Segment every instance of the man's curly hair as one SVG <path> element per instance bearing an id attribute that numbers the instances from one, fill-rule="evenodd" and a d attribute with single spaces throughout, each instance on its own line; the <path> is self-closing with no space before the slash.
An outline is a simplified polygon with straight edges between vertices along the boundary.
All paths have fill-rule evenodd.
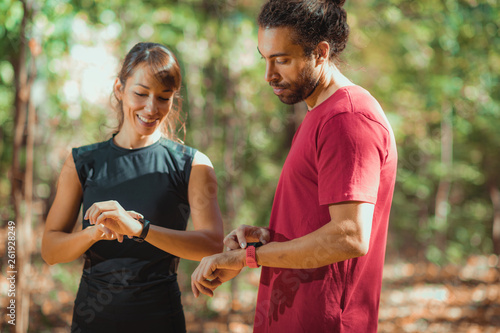
<path id="1" fill-rule="evenodd" d="M 270 0 L 264 4 L 258 17 L 258 23 L 261 28 L 267 28 L 290 27 L 294 32 L 292 39 L 295 44 L 302 46 L 306 56 L 310 56 L 320 42 L 325 41 L 329 43 L 330 47 L 330 51 L 329 58 L 334 61 L 338 61 L 340 53 L 345 49 L 349 34 L 349 27 L 347 23 L 347 16 L 346 12 L 342 7 L 346 0 Z"/>

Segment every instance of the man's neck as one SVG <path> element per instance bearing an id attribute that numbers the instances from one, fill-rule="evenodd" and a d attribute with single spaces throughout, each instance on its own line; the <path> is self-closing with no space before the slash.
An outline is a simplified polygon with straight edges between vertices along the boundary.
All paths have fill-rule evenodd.
<path id="1" fill-rule="evenodd" d="M 336 66 L 332 65 L 326 65 L 323 69 L 320 75 L 319 83 L 314 91 L 305 101 L 308 107 L 309 111 L 319 105 L 335 93 L 340 87 L 355 85 L 338 70 Z"/>

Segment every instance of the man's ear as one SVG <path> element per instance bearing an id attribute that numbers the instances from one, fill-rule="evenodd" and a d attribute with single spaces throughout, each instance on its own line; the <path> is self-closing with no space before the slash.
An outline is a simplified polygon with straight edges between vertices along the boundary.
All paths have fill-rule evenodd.
<path id="1" fill-rule="evenodd" d="M 116 78 L 115 80 L 114 87 L 114 91 L 115 97 L 116 97 L 118 101 L 120 101 L 122 100 L 123 90 L 124 87 L 119 78 Z"/>
<path id="2" fill-rule="evenodd" d="M 321 41 L 316 47 L 315 51 L 315 55 L 316 65 L 322 64 L 328 61 L 330 48 L 329 43 L 325 41 Z"/>

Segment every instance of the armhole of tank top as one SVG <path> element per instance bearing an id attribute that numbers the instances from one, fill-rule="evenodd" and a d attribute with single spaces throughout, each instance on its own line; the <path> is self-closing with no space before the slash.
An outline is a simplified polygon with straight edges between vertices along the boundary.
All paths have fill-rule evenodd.
<path id="1" fill-rule="evenodd" d="M 188 172 L 188 173 L 185 177 L 187 182 L 186 183 L 187 187 L 189 185 L 190 177 L 192 170 L 195 157 L 195 155 L 199 151 L 193 148 L 189 148 L 193 150 L 192 154 L 190 154 L 189 168 L 186 168 Z"/>
<path id="2" fill-rule="evenodd" d="M 83 187 L 82 178 L 81 173 L 80 175 L 79 164 L 80 164 L 79 161 L 78 154 L 79 148 L 72 148 L 72 156 L 76 172 L 81 186 Z"/>

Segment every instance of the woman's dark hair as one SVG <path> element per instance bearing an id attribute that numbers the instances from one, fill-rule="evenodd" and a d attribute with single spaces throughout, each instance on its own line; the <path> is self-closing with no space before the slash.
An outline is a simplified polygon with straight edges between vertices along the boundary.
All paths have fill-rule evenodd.
<path id="1" fill-rule="evenodd" d="M 346 11 L 342 7 L 346 0 L 270 0 L 264 4 L 258 17 L 258 23 L 261 28 L 269 28 L 288 27 L 293 29 L 294 33 L 291 40 L 296 44 L 302 46 L 306 56 L 310 56 L 318 44 L 323 41 L 329 42 L 330 50 L 329 58 L 335 61 L 339 61 L 339 55 L 345 48 L 348 40 L 349 30 Z"/>
<path id="2" fill-rule="evenodd" d="M 174 102 L 165 122 L 161 130 L 163 135 L 170 139 L 180 141 L 177 135 L 178 131 L 183 131 L 185 137 L 185 122 L 180 118 L 181 105 L 180 92 L 182 78 L 179 64 L 174 54 L 166 46 L 157 43 L 143 42 L 137 44 L 129 51 L 124 60 L 120 72 L 119 70 L 118 78 L 124 87 L 128 78 L 133 75 L 135 70 L 139 67 L 143 65 L 147 66 L 161 84 L 174 90 Z M 123 124 L 124 118 L 122 101 L 113 93 L 116 102 L 115 108 L 118 115 L 118 126 L 116 132 L 120 130 Z"/>

